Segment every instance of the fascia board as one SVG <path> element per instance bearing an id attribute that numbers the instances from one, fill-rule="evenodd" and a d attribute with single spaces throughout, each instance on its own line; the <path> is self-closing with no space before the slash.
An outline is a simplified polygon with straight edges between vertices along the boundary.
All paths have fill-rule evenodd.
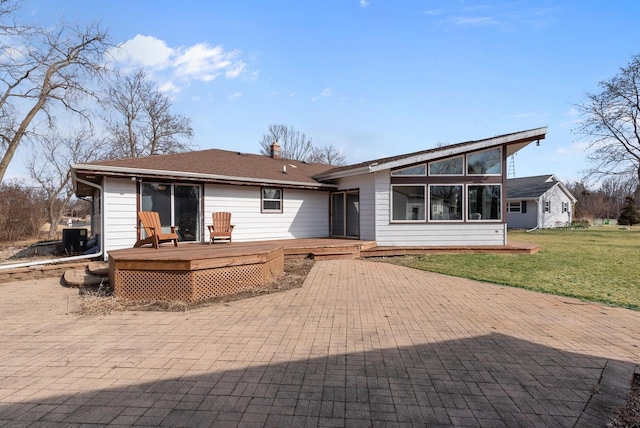
<path id="1" fill-rule="evenodd" d="M 209 174 L 175 171 L 156 170 L 124 167 L 118 167 L 99 165 L 72 164 L 71 169 L 77 170 L 101 172 L 106 173 L 115 173 L 132 176 L 141 175 L 145 175 L 163 177 L 161 176 L 183 177 L 193 179 L 216 180 L 232 181 L 255 184 L 268 184 L 283 185 L 303 187 L 331 188 L 337 188 L 337 185 L 325 183 L 320 183 L 302 182 L 282 180 L 264 179 Z"/>

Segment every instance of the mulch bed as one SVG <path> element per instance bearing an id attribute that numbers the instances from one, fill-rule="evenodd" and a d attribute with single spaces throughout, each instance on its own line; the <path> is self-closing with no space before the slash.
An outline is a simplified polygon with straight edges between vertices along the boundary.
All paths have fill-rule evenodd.
<path id="1" fill-rule="evenodd" d="M 225 303 L 272 293 L 279 292 L 301 287 L 314 263 L 313 259 L 285 259 L 283 275 L 270 283 L 254 289 L 232 295 L 218 297 L 195 303 L 167 301 L 131 301 L 115 297 L 107 286 L 85 287 L 80 288 L 81 299 L 80 304 L 80 313 L 85 316 L 100 315 L 105 315 L 115 311 L 184 311 L 214 304 Z"/>

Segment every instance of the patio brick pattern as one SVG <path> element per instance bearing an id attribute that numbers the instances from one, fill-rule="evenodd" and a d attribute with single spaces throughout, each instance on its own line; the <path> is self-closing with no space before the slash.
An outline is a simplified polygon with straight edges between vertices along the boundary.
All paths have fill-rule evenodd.
<path id="1" fill-rule="evenodd" d="M 49 279 L 8 283 L 0 286 L 0 426 L 108 424 L 170 426 L 324 426 L 605 426 L 611 407 L 622 404 L 629 381 L 640 360 L 640 312 L 414 270 L 389 264 L 358 260 L 317 261 L 302 288 L 183 312 L 118 312 L 103 316 L 78 316 L 79 291 L 59 286 L 59 280 Z"/>

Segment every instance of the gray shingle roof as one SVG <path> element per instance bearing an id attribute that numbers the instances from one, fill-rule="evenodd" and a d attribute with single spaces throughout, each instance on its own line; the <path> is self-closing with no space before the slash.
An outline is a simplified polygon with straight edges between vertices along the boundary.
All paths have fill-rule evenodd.
<path id="1" fill-rule="evenodd" d="M 536 198 L 541 196 L 559 182 L 555 178 L 552 173 L 546 175 L 509 179 L 507 181 L 507 199 L 521 199 Z"/>

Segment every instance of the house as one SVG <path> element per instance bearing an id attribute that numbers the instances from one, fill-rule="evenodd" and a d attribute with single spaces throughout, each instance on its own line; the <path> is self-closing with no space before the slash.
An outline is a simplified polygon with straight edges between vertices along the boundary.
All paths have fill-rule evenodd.
<path id="1" fill-rule="evenodd" d="M 548 174 L 546 175 L 509 179 L 507 181 L 507 223 L 509 228 L 522 228 L 526 229 L 539 228 L 551 228 L 571 225 L 574 206 L 577 200 L 555 175 Z"/>
<path id="2" fill-rule="evenodd" d="M 204 242 L 208 238 L 205 233 L 214 211 L 230 211 L 234 227 L 233 242 L 313 237 L 343 237 L 375 241 L 382 246 L 465 246 L 507 245 L 506 201 L 506 158 L 528 144 L 546 138 L 546 127 L 481 139 L 340 167 L 282 159 L 279 155 L 279 145 L 273 143 L 271 157 L 214 149 L 149 157 L 102 161 L 71 165 L 76 196 L 93 198 L 93 232 L 99 235 L 105 255 L 111 250 L 132 247 L 138 237 L 136 211 L 150 210 L 159 212 L 163 226 L 178 225 L 181 242 Z"/>

